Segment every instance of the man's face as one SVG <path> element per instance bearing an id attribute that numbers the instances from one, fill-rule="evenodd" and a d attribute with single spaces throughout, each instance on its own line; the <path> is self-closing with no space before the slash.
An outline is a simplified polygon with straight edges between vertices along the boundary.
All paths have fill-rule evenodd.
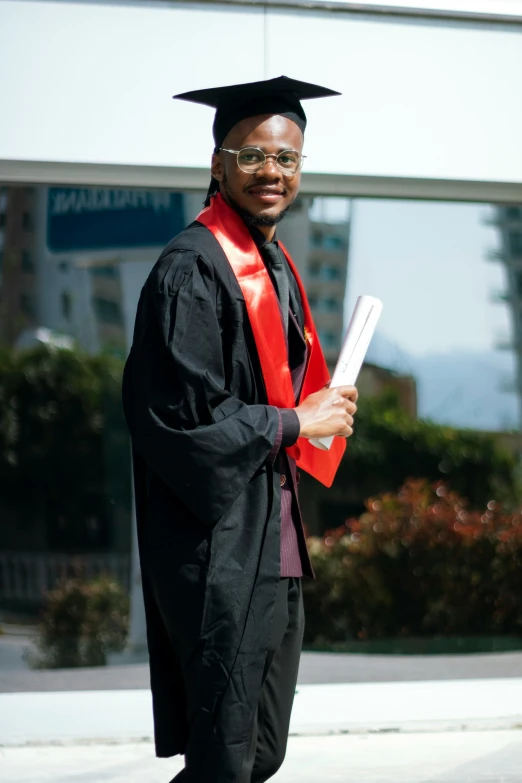
<path id="1" fill-rule="evenodd" d="M 212 167 L 212 174 L 220 183 L 220 191 L 226 201 L 248 217 L 253 225 L 264 226 L 273 226 L 280 220 L 297 195 L 300 183 L 300 172 L 291 177 L 284 176 L 275 165 L 275 158 L 267 158 L 264 168 L 253 174 L 245 173 L 238 167 L 236 155 L 223 151 L 213 156 Z M 297 125 L 288 118 L 278 115 L 262 115 L 245 119 L 232 128 L 221 146 L 228 149 L 239 150 L 245 147 L 255 147 L 260 149 L 266 154 L 278 154 L 285 150 L 294 150 L 302 152 L 303 142 L 303 134 Z"/>

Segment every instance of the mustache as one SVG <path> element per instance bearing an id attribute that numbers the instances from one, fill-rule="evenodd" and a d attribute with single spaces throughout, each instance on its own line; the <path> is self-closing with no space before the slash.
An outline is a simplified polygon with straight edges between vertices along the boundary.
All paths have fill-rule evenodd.
<path id="1" fill-rule="evenodd" d="M 276 186 L 274 182 L 267 179 L 257 179 L 256 181 L 249 184 L 244 188 L 244 193 L 255 187 L 256 188 L 270 187 L 271 188 L 277 187 L 278 191 L 279 189 L 283 195 L 286 195 L 287 191 L 283 184 L 278 183 Z"/>
<path id="2" fill-rule="evenodd" d="M 294 201 L 276 216 L 257 215 L 242 207 L 236 202 L 225 182 L 225 188 L 230 205 L 242 218 L 247 225 L 255 228 L 268 227 L 273 227 L 282 221 L 291 209 L 294 203 Z"/>

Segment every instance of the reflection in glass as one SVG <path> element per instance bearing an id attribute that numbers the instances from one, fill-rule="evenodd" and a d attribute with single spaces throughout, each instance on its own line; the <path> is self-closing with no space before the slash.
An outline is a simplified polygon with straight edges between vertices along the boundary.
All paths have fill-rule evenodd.
<path id="1" fill-rule="evenodd" d="M 295 203 L 287 218 L 277 227 L 278 235 L 284 241 L 297 264 L 309 297 L 310 304 L 327 362 L 333 368 L 340 348 L 343 330 L 343 305 L 345 294 L 350 226 L 349 200 L 340 198 L 302 197 Z"/>
<path id="2" fill-rule="evenodd" d="M 498 230 L 498 241 L 496 250 L 493 254 L 493 259 L 501 262 L 504 270 L 505 284 L 501 301 L 509 308 L 511 324 L 510 337 L 501 341 L 500 347 L 507 349 L 513 358 L 515 363 L 512 380 L 505 385 L 508 392 L 517 394 L 518 400 L 522 400 L 522 207 L 499 207 L 494 209 L 489 221 Z M 519 427 L 521 425 L 519 413 Z"/>
<path id="3" fill-rule="evenodd" d="M 122 365 L 132 339 L 135 312 L 142 284 L 166 243 L 199 213 L 205 194 L 107 188 L 6 186 L 0 189 L 0 344 L 0 463 L 0 606 L 38 605 L 43 591 L 81 560 L 85 573 L 94 574 L 105 568 L 129 585 L 132 523 L 129 446 L 119 400 Z M 358 384 L 362 396 L 377 396 L 392 386 L 406 413 L 459 427 L 497 432 L 517 428 L 522 387 L 522 207 L 337 198 L 301 196 L 277 230 L 300 270 L 328 364 L 334 366 L 347 320 L 358 294 L 376 295 L 384 301 L 384 313 Z M 327 500 L 343 522 L 349 508 L 359 510 L 361 499 L 341 494 Z"/>
<path id="4" fill-rule="evenodd" d="M 352 228 L 346 313 L 350 311 L 358 293 L 374 294 L 384 301 L 384 309 L 378 331 L 370 348 L 369 361 L 393 371 L 416 378 L 419 416 L 455 426 L 491 431 L 512 429 L 518 425 L 519 403 L 513 385 L 516 376 L 515 357 L 512 351 L 498 351 L 499 342 L 511 343 L 511 313 L 509 303 L 495 295 L 495 291 L 513 291 L 514 283 L 508 284 L 504 265 L 490 262 L 501 256 L 499 231 L 489 207 L 471 204 L 357 200 L 353 205 Z"/>
<path id="5" fill-rule="evenodd" d="M 59 577 L 79 573 L 88 578 L 107 569 L 127 586 L 130 581 L 131 501 L 129 444 L 120 404 L 121 372 L 130 341 L 140 288 L 163 247 L 188 222 L 184 207 L 192 201 L 179 193 L 123 189 L 68 187 L 5 187 L 0 192 L 0 399 L 9 401 L 0 414 L 0 603 L 0 609 L 38 606 L 44 593 Z"/>

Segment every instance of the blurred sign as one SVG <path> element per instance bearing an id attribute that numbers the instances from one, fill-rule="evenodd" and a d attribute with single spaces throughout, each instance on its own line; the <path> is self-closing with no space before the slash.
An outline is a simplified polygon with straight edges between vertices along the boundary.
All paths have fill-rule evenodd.
<path id="1" fill-rule="evenodd" d="M 72 188 L 50 188 L 48 192 L 47 223 L 47 244 L 50 251 L 55 253 L 88 250 L 154 246 L 163 246 L 184 227 L 183 194 L 177 193 L 124 189 Z"/>

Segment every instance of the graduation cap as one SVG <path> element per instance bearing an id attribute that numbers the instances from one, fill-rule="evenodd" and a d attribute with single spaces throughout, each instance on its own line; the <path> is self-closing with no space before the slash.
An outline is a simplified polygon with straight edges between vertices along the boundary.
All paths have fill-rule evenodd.
<path id="1" fill-rule="evenodd" d="M 264 114 L 277 114 L 285 116 L 295 122 L 303 132 L 306 126 L 306 116 L 301 105 L 302 100 L 341 95 L 338 92 L 313 84 L 300 81 L 283 76 L 272 79 L 248 83 L 191 91 L 173 96 L 174 98 L 209 106 L 216 109 L 213 127 L 213 133 L 216 149 L 220 147 L 228 133 L 237 123 L 248 117 Z"/>

